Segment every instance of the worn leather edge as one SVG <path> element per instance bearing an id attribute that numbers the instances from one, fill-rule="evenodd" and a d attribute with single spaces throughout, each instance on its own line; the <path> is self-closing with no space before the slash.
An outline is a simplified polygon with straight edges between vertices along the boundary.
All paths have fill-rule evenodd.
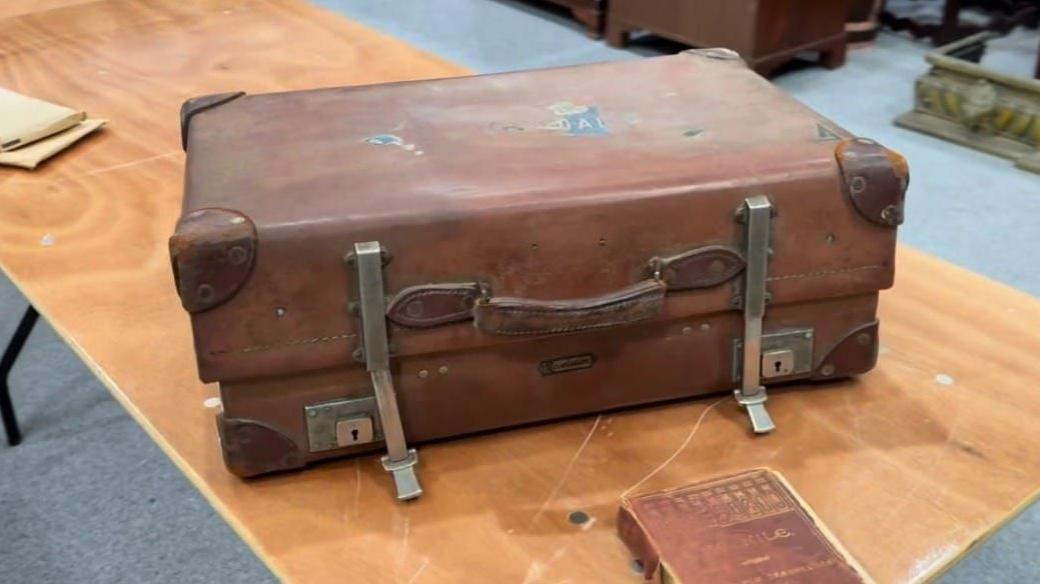
<path id="1" fill-rule="evenodd" d="M 180 111 L 180 125 L 182 149 L 186 150 L 189 129 L 191 118 L 200 112 L 215 108 L 245 95 L 245 92 L 237 91 L 206 95 L 188 99 L 182 105 Z"/>
<path id="2" fill-rule="evenodd" d="M 618 511 L 617 522 L 617 531 L 619 537 L 632 555 L 642 563 L 644 579 L 648 581 L 654 578 L 660 565 L 660 553 L 654 546 L 647 533 L 633 513 L 626 507 L 627 501 L 623 501 Z"/>
<path id="3" fill-rule="evenodd" d="M 858 212 L 867 220 L 885 227 L 894 228 L 903 223 L 905 193 L 909 183 L 909 170 L 906 160 L 902 155 L 866 138 L 856 138 L 841 141 L 836 147 L 835 155 L 842 175 L 844 190 Z"/>
<path id="4" fill-rule="evenodd" d="M 485 333 L 507 335 L 529 335 L 569 333 L 633 323 L 648 319 L 660 313 L 667 288 L 663 281 L 650 279 L 613 293 L 598 297 L 572 300 L 561 300 L 547 301 L 505 297 L 479 301 L 473 309 L 476 327 Z"/>
<path id="5" fill-rule="evenodd" d="M 179 219 L 174 233 L 169 240 L 170 256 L 175 285 L 183 307 L 189 312 L 194 313 L 210 309 L 225 302 L 235 295 L 248 279 L 254 266 L 258 242 L 255 226 L 248 217 L 235 211 L 224 209 L 207 208 L 194 211 Z"/>
<path id="6" fill-rule="evenodd" d="M 479 283 L 456 283 L 454 284 L 435 284 L 419 285 L 406 288 L 397 293 L 387 307 L 387 317 L 392 323 L 409 328 L 428 328 L 473 319 L 472 309 L 475 303 L 481 298 L 482 290 Z"/>
<path id="7" fill-rule="evenodd" d="M 232 474 L 245 478 L 273 472 L 295 469 L 305 466 L 306 460 L 304 454 L 293 440 L 278 430 L 259 421 L 237 418 L 229 418 L 220 413 L 216 419 L 225 465 Z"/>
<path id="8" fill-rule="evenodd" d="M 841 378 L 857 375 L 868 372 L 875 367 L 878 356 L 879 340 L 878 342 L 879 321 L 875 320 L 853 328 L 835 342 L 823 353 L 821 358 L 816 361 L 812 375 L 812 380 L 821 380 Z"/>
<path id="9" fill-rule="evenodd" d="M 667 284 L 669 292 L 718 286 L 734 278 L 744 270 L 746 262 L 742 254 L 734 248 L 723 245 L 708 245 L 668 257 L 651 259 L 651 269 L 659 273 L 662 280 Z"/>

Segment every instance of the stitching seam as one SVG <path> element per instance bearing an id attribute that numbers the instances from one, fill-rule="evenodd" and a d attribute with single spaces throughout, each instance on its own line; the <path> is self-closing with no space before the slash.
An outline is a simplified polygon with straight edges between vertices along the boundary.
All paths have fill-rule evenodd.
<path id="1" fill-rule="evenodd" d="M 811 272 L 781 276 L 768 277 L 767 281 L 774 281 L 807 278 L 817 277 L 861 271 L 882 269 L 883 265 L 869 265 L 835 270 Z"/>
<path id="2" fill-rule="evenodd" d="M 296 340 L 242 348 L 238 349 L 210 351 L 210 355 L 221 355 L 231 353 L 250 353 L 297 346 L 341 341 L 350 339 L 357 336 L 351 333 L 345 333 L 341 335 L 313 337 L 314 338 Z"/>

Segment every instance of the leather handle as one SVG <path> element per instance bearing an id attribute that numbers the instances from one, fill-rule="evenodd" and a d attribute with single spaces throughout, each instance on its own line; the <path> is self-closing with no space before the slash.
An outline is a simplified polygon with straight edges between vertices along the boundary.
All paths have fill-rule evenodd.
<path id="1" fill-rule="evenodd" d="M 474 306 L 473 313 L 477 328 L 485 333 L 504 335 L 542 335 L 566 333 L 622 325 L 650 319 L 660 313 L 667 288 L 663 281 L 652 278 L 615 292 L 598 297 L 568 300 L 536 300 L 508 297 L 492 298 L 478 301 Z"/>
<path id="2" fill-rule="evenodd" d="M 622 290 L 600 297 L 571 300 L 546 301 L 515 298 L 489 298 L 488 287 L 475 282 L 425 284 L 408 287 L 397 293 L 387 307 L 387 318 L 397 326 L 415 329 L 429 328 L 475 319 L 480 330 L 491 334 L 520 335 L 552 334 L 613 326 L 651 318 L 660 311 L 666 290 L 675 292 L 715 287 L 733 279 L 745 269 L 745 259 L 738 250 L 722 245 L 705 245 L 673 256 L 652 258 L 647 268 L 652 277 Z"/>

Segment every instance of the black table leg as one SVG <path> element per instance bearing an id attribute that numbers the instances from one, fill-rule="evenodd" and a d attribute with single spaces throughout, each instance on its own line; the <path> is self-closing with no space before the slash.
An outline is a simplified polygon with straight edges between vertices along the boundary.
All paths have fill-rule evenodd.
<path id="1" fill-rule="evenodd" d="M 14 447 L 21 442 L 22 438 L 9 392 L 8 379 L 11 370 L 38 318 L 39 314 L 33 306 L 29 304 L 14 334 L 0 359 L 0 409 L 9 445 Z"/>

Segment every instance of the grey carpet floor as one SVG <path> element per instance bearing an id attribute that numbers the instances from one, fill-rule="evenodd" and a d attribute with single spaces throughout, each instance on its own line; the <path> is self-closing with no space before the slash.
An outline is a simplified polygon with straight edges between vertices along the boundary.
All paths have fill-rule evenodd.
<path id="1" fill-rule="evenodd" d="M 39 322 L 12 376 L 12 391 L 26 435 L 25 443 L 13 449 L 0 446 L 0 582 L 266 582 L 274 578 L 43 321 Z M 1009 162 L 891 126 L 890 121 L 909 106 L 913 79 L 926 69 L 921 58 L 927 47 L 896 35 L 883 35 L 876 48 L 852 53 L 847 66 L 837 72 L 809 67 L 783 74 L 776 83 L 847 128 L 901 150 L 911 161 L 913 177 L 902 241 L 1036 295 L 1040 295 L 1040 262 L 1027 259 L 1040 245 L 1035 219 L 1040 213 L 1040 177 L 1013 170 Z M 581 28 L 552 6 L 541 2 L 470 0 L 320 0 L 328 8 L 479 71 L 490 72 L 639 57 L 675 50 L 675 45 L 641 38 L 631 50 L 616 50 L 584 37 Z M 944 584 L 1032 582 L 1040 575 L 1040 509 L 1034 506 L 943 577 Z M 1026 74 L 1031 70 L 1038 40 L 1035 32 L 1020 31 L 993 44 L 985 63 L 1013 73 Z M 0 341 L 11 335 L 24 307 L 24 298 L 0 275 Z"/>

